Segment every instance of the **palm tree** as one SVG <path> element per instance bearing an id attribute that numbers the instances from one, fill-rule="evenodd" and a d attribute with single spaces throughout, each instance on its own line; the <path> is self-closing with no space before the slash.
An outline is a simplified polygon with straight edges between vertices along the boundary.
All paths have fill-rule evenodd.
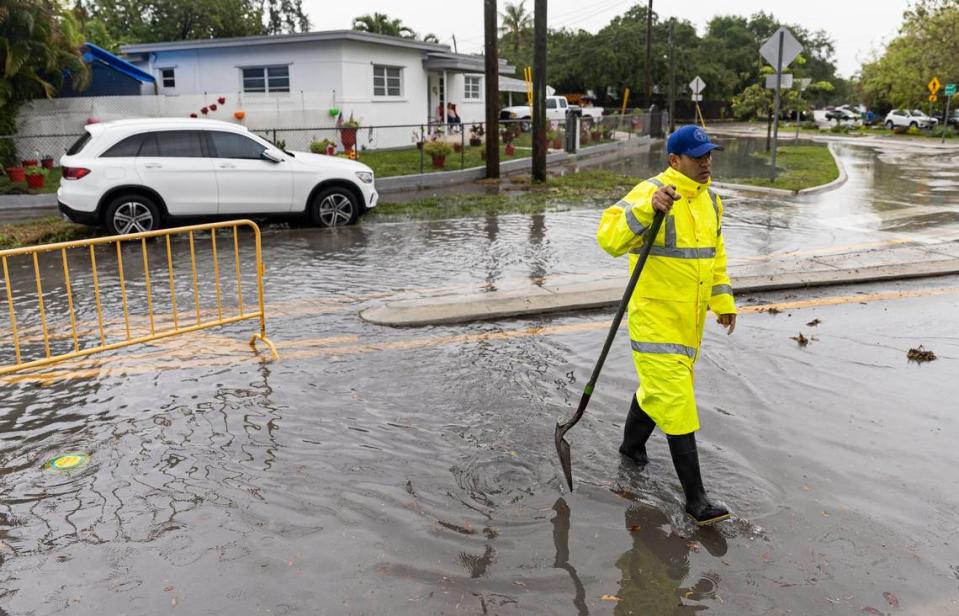
<path id="1" fill-rule="evenodd" d="M 439 44 L 439 38 L 435 34 L 431 33 L 426 33 L 422 38 L 422 42 L 430 43 Z"/>
<path id="2" fill-rule="evenodd" d="M 0 4 L 0 133 L 11 134 L 14 130 L 17 113 L 21 104 L 34 98 L 54 96 L 62 85 L 65 74 L 69 74 L 74 86 L 79 89 L 87 84 L 89 72 L 78 48 L 83 42 L 78 23 L 69 12 L 60 8 L 59 4 L 45 0 L 3 0 Z M 9 159 L 13 156 L 11 141 L 5 139 L 0 151 L 0 158 Z"/>
<path id="3" fill-rule="evenodd" d="M 352 26 L 353 30 L 404 38 L 416 38 L 416 33 L 410 28 L 402 24 L 401 19 L 391 19 L 388 15 L 381 13 L 376 12 L 354 18 Z"/>
<path id="4" fill-rule="evenodd" d="M 513 3 L 505 5 L 505 12 L 501 12 L 500 15 L 502 22 L 499 28 L 501 36 L 511 39 L 514 53 L 518 52 L 520 47 L 529 36 L 533 25 L 532 15 L 525 10 L 525 0 L 521 0 L 518 4 Z"/>

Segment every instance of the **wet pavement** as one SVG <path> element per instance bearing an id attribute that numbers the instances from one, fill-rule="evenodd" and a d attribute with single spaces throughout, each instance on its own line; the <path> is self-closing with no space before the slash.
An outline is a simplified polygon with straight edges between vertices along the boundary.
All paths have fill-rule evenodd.
<path id="1" fill-rule="evenodd" d="M 0 513 L 0 608 L 12 614 L 380 614 L 692 614 L 849 614 L 953 614 L 959 611 L 956 450 L 959 279 L 953 277 L 738 298 L 745 311 L 732 338 L 710 325 L 697 371 L 701 451 L 707 488 L 738 515 L 711 531 L 694 528 L 685 518 L 664 438 L 653 436 L 650 465 L 643 473 L 622 466 L 615 450 L 635 378 L 624 334 L 614 346 L 586 416 L 570 434 L 577 491 L 565 493 L 552 442 L 556 417 L 571 414 L 603 342 L 609 311 L 400 330 L 363 323 L 357 313 L 385 297 L 431 289 L 493 290 L 520 280 L 625 269 L 597 248 L 593 236 L 600 204 L 581 204 L 549 213 L 433 221 L 383 221 L 337 230 L 277 229 L 265 231 L 268 330 L 282 357 L 273 363 L 245 347 L 253 322 L 103 355 L 43 372 L 50 378 L 6 379 L 0 411 L 2 498 Z M 947 216 L 959 208 L 955 164 L 889 150 L 839 146 L 851 180 L 837 191 L 803 199 L 728 196 L 726 230 L 731 258 L 746 262 L 788 252 L 831 250 L 852 243 L 955 241 L 959 229 Z M 75 472 L 50 472 L 40 467 L 58 452 L 89 451 L 91 463 Z M 931 363 L 908 362 L 906 352 L 921 344 L 939 357 Z M 16 268 L 15 283 L 26 294 L 31 268 Z M 80 303 L 81 322 L 96 320 L 89 303 Z M 804 348 L 791 339 L 801 333 L 811 340 Z"/>

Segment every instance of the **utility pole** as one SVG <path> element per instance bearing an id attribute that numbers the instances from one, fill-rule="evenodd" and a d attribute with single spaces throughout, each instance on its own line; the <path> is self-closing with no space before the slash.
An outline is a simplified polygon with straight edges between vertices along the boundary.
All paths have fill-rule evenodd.
<path id="1" fill-rule="evenodd" d="M 652 55 L 651 51 L 652 31 L 652 14 L 653 0 L 649 0 L 647 11 L 645 63 L 645 103 L 647 110 L 652 103 L 651 72 L 651 63 Z"/>
<path id="2" fill-rule="evenodd" d="M 499 103 L 498 80 L 497 25 L 497 0 L 484 0 L 485 59 L 485 80 L 486 142 L 485 146 L 486 158 L 486 178 L 500 178 L 499 161 L 499 136 L 498 123 Z"/>
<path id="3" fill-rule="evenodd" d="M 675 131 L 675 81 L 674 58 L 674 33 L 675 19 L 671 17 L 669 25 L 668 47 L 669 51 L 669 79 L 668 92 L 669 134 Z"/>
<path id="4" fill-rule="evenodd" d="M 546 158 L 547 154 L 546 131 L 546 85 L 547 63 L 547 0 L 535 0 L 534 9 L 534 46 L 533 69 L 533 96 L 532 121 L 533 138 L 532 179 L 536 182 L 546 182 Z"/>

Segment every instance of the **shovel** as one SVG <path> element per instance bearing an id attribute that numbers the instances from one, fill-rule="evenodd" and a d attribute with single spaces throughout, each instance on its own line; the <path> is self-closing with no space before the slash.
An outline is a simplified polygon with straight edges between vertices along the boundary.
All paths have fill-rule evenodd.
<path id="1" fill-rule="evenodd" d="M 558 419 L 555 431 L 555 444 L 569 489 L 573 491 L 570 444 L 564 440 L 566 432 L 579 422 L 588 404 L 596 382 L 598 378 L 629 302 L 656 237 L 664 219 L 664 214 L 658 210 L 655 215 L 651 226 L 646 235 L 646 239 L 612 323 L 599 358 L 595 366 L 589 381 L 586 386 L 578 407 L 573 417 L 564 423 L 562 419 Z"/>

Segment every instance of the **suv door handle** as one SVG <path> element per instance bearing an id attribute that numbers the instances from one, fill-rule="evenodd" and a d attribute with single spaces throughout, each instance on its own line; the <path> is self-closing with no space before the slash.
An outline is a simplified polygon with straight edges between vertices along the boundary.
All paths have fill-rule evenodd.
<path id="1" fill-rule="evenodd" d="M 230 163 L 222 163 L 218 165 L 219 168 L 226 169 L 235 169 L 237 165 Z"/>
<path id="2" fill-rule="evenodd" d="M 162 168 L 162 164 L 158 163 L 144 163 L 144 167 L 150 169 L 157 169 Z"/>

